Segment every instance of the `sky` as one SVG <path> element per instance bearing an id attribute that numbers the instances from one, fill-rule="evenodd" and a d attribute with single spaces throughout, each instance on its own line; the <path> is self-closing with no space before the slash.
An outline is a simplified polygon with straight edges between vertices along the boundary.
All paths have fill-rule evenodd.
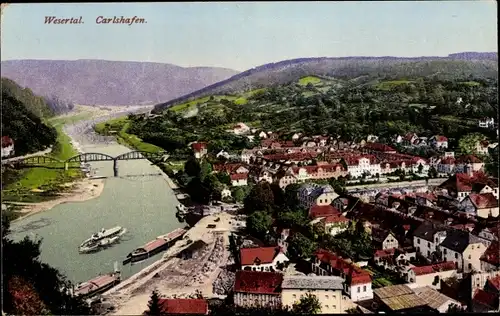
<path id="1" fill-rule="evenodd" d="M 468 51 L 497 52 L 497 10 L 495 1 L 435 1 L 292 2 L 147 3 L 11 4 L 3 11 L 1 26 L 1 60 L 24 59 L 55 59 L 60 60 L 97 59 L 127 61 L 144 61 L 168 63 L 185 67 L 200 66 L 223 67 L 241 71 L 264 64 L 289 59 L 307 57 L 382 56 L 445 56 L 451 53 Z M 95 19 L 100 16 L 107 17 L 119 16 L 144 18 L 147 23 L 130 25 L 120 24 L 97 24 Z M 44 24 L 45 16 L 55 16 L 59 18 L 82 17 L 83 24 L 62 25 Z"/>

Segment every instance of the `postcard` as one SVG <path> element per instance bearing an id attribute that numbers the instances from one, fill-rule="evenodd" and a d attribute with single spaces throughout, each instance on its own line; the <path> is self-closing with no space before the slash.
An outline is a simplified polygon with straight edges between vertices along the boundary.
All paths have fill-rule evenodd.
<path id="1" fill-rule="evenodd" d="M 3 315 L 175 315 L 326 314 L 448 312 L 498 312 L 500 291 L 498 175 L 498 60 L 497 3 L 493 1 L 208 2 L 52 3 L 2 4 L 1 27 L 1 151 Z"/>

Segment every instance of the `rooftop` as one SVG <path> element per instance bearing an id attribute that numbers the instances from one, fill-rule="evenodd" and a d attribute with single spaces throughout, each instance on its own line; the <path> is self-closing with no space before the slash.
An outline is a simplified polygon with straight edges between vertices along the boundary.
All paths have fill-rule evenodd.
<path id="1" fill-rule="evenodd" d="M 373 290 L 374 294 L 379 298 L 382 299 L 399 296 L 402 295 L 412 294 L 414 293 L 412 289 L 406 285 L 391 285 L 393 286 L 388 286 L 380 288 L 375 289 Z"/>
<path id="2" fill-rule="evenodd" d="M 460 304 L 449 297 L 428 286 L 424 286 L 424 287 L 415 288 L 414 291 L 419 297 L 427 303 L 427 305 L 435 309 L 438 309 L 445 304 L 450 301 L 453 301 L 455 305 L 460 305 Z"/>
<path id="3" fill-rule="evenodd" d="M 235 278 L 234 288 L 234 292 L 241 292 L 259 294 L 263 294 L 280 295 L 281 291 L 281 287 L 283 279 L 283 275 L 279 273 L 271 272 L 243 271 L 237 271 Z"/>
<path id="4" fill-rule="evenodd" d="M 341 277 L 335 276 L 312 276 L 314 277 L 306 276 L 285 276 L 282 285 L 282 289 L 314 289 L 337 290 L 342 290 L 344 281 Z"/>
<path id="5" fill-rule="evenodd" d="M 208 314 L 208 304 L 207 300 L 203 299 L 160 299 L 159 303 L 162 308 L 162 311 L 168 314 L 188 314 L 192 315 L 195 314 L 204 315 Z"/>
<path id="6" fill-rule="evenodd" d="M 240 248 L 240 259 L 241 265 L 253 265 L 257 261 L 261 264 L 265 264 L 272 263 L 279 250 L 277 247 L 259 247 L 255 248 Z"/>

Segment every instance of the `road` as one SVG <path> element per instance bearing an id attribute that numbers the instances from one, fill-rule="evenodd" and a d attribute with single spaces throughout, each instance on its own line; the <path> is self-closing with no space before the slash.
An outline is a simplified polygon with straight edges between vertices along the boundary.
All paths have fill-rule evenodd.
<path id="1" fill-rule="evenodd" d="M 349 191 L 357 189 L 362 189 L 381 188 L 385 188 L 394 187 L 392 188 L 401 187 L 419 186 L 428 185 L 439 185 L 444 182 L 448 178 L 435 178 L 427 180 L 429 181 L 424 180 L 411 181 L 395 182 L 391 182 L 372 184 L 365 184 L 345 187 Z"/>

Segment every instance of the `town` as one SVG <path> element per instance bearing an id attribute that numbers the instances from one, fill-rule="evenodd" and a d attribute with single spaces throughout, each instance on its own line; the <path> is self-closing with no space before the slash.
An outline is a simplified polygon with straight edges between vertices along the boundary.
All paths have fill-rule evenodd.
<path id="1" fill-rule="evenodd" d="M 487 176 L 484 170 L 485 164 L 479 157 L 485 157 L 492 150 L 497 150 L 498 144 L 478 139 L 474 154 L 457 155 L 449 150 L 447 137 L 439 135 L 424 140 L 413 133 L 394 137 L 393 144 L 380 144 L 374 134 L 357 144 L 341 142 L 330 136 L 307 136 L 296 133 L 284 137 L 275 133 L 255 130 L 240 122 L 230 132 L 259 140 L 261 145 L 232 156 L 224 150 L 212 155 L 207 152 L 208 142 L 196 142 L 192 144 L 193 155 L 199 163 L 210 161 L 213 174 L 224 174 L 229 180 L 216 197 L 230 203 L 236 189 L 249 187 L 240 216 L 246 216 L 246 230 L 231 234 L 231 249 L 235 264 L 220 276 L 227 287 L 217 290 L 227 296 L 225 304 L 233 305 L 235 309 L 288 309 L 327 314 L 338 313 L 436 312 L 441 313 L 462 311 L 485 312 L 499 311 L 500 281 L 498 179 Z M 209 312 L 209 301 L 199 298 L 163 298 L 161 302 L 168 312 L 169 306 L 200 306 L 196 313 Z M 441 155 L 427 158 L 401 153 L 391 146 L 414 146 L 423 142 L 440 151 Z"/>

